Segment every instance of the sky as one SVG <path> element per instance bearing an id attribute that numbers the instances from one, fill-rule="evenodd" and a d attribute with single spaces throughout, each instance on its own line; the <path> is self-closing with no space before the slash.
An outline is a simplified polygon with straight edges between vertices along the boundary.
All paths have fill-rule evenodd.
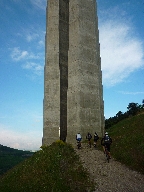
<path id="1" fill-rule="evenodd" d="M 43 122 L 43 108 L 44 86 L 44 72 L 45 52 L 46 0 L 0 0 L 0 85 L 0 144 L 18 149 L 27 150 L 38 150 L 42 144 Z M 97 0 L 99 24 L 100 48 L 103 86 L 104 110 L 105 118 L 114 117 L 118 111 L 126 112 L 128 104 L 132 102 L 141 104 L 144 97 L 144 0 Z"/>

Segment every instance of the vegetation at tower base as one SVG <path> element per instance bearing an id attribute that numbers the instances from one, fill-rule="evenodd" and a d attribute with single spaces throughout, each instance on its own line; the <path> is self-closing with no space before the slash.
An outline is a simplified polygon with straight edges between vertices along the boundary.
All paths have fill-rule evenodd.
<path id="1" fill-rule="evenodd" d="M 110 136 L 112 137 L 113 141 L 113 142 L 111 146 L 111 153 L 114 158 L 119 161 L 123 163 L 131 168 L 140 172 L 144 174 L 144 111 L 140 111 L 142 112 L 134 116 L 130 116 L 130 117 L 123 120 L 122 120 L 108 129 L 107 130 Z"/>
<path id="2" fill-rule="evenodd" d="M 81 161 L 80 163 L 79 157 L 76 153 L 73 148 L 70 144 L 64 143 L 62 141 L 58 141 L 49 146 L 43 146 L 41 150 L 37 152 L 31 157 L 9 171 L 1 178 L 0 183 L 0 191 L 3 192 L 46 192 L 73 192 L 77 191 L 81 192 L 92 191 L 94 190 L 94 182 L 90 181 L 89 176 L 87 172 L 83 167 Z"/>

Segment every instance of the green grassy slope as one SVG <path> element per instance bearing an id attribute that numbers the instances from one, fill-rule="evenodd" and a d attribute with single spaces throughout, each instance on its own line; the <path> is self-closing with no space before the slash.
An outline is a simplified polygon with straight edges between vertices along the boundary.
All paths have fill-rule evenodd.
<path id="1" fill-rule="evenodd" d="M 28 151 L 24 151 L 15 149 L 1 145 L 0 146 L 0 175 L 4 174 L 6 172 L 13 167 L 19 163 L 23 161 L 27 158 L 33 154 L 33 152 Z"/>
<path id="2" fill-rule="evenodd" d="M 111 148 L 111 152 L 113 157 L 117 159 L 119 161 L 127 165 L 131 168 L 140 172 L 144 174 L 144 113 L 143 113 L 127 118 L 121 121 L 115 125 L 108 129 L 109 135 L 112 137 L 113 141 Z"/>
<path id="3" fill-rule="evenodd" d="M 63 141 L 59 141 L 54 143 L 48 147 L 43 147 L 41 151 L 36 152 L 33 156 L 23 162 L 9 171 L 1 178 L 0 183 L 0 191 L 3 192 L 42 192 L 75 192 L 73 191 L 85 192 L 87 188 L 92 190 L 92 187 L 94 190 L 94 184 L 90 181 L 88 173 L 84 169 L 79 159 L 71 145 L 61 142 Z"/>

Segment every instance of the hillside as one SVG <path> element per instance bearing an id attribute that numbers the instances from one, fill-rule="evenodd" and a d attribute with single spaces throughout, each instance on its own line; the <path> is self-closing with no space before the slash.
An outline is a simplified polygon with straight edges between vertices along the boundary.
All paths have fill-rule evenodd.
<path id="1" fill-rule="evenodd" d="M 54 143 L 48 147 L 42 147 L 42 150 L 38 151 L 34 155 L 23 162 L 9 171 L 1 178 L 0 183 L 0 191 L 3 192 L 27 192 L 25 191 L 31 192 L 35 191 L 36 192 L 73 192 L 77 191 L 82 192 L 86 192 L 88 188 L 90 192 L 94 186 L 93 182 L 90 181 L 89 176 L 79 160 L 79 156 L 75 152 L 72 146 L 68 144 L 60 141 Z"/>
<path id="2" fill-rule="evenodd" d="M 111 149 L 112 154 L 114 158 L 123 163 L 131 168 L 140 172 L 144 174 L 144 113 L 142 113 L 125 119 L 116 124 L 107 130 L 108 131 L 110 136 L 112 137 L 113 141 Z"/>
<path id="3" fill-rule="evenodd" d="M 97 188 L 94 192 L 101 192 L 105 191 L 120 192 L 118 191 L 124 192 L 128 191 L 135 192 L 143 192 L 144 190 L 144 131 L 144 113 L 142 113 L 132 116 L 121 121 L 113 126 L 107 130 L 109 134 L 112 138 L 113 142 L 111 146 L 111 151 L 112 159 L 110 159 L 110 163 L 107 163 L 106 158 L 102 150 L 101 139 L 98 140 L 97 146 L 99 150 L 95 150 L 94 147 L 89 148 L 86 143 L 82 143 L 82 150 L 77 150 L 82 162 L 84 167 L 88 170 L 95 183 L 97 184 Z"/>
<path id="4" fill-rule="evenodd" d="M 109 163 L 107 162 L 106 157 L 102 151 L 98 150 L 97 151 L 94 147 L 90 148 L 84 143 L 82 143 L 82 150 L 76 150 L 78 155 L 79 155 L 84 167 L 88 170 L 89 174 L 96 184 L 96 188 L 94 192 L 140 192 L 144 192 L 144 175 L 141 174 L 128 168 L 128 167 L 112 158 Z"/>
<path id="5" fill-rule="evenodd" d="M 29 157 L 33 155 L 33 152 L 20 150 L 11 148 L 6 146 L 4 146 L 0 144 L 0 175 L 4 174 L 6 172 L 13 167 L 19 163 L 23 161 Z"/>
<path id="6" fill-rule="evenodd" d="M 144 180 L 144 160 L 144 113 L 143 113 L 124 119 L 107 130 L 114 141 L 111 146 L 111 150 L 112 158 L 108 164 L 104 155 L 101 151 L 94 148 L 89 148 L 86 143 L 82 143 L 82 149 L 78 150 L 70 145 L 61 141 L 56 142 L 48 147 L 42 147 L 42 150 L 35 153 L 29 158 L 13 168 L 2 177 L 0 181 L 0 191 L 5 192 L 31 191 L 64 192 L 71 192 L 78 191 L 82 192 L 92 191 L 99 192 L 104 190 L 117 192 L 122 191 L 142 192 L 144 187 L 143 179 Z M 98 148 L 102 149 L 99 138 L 98 144 Z M 96 188 L 94 191 L 94 181 L 96 184 Z"/>

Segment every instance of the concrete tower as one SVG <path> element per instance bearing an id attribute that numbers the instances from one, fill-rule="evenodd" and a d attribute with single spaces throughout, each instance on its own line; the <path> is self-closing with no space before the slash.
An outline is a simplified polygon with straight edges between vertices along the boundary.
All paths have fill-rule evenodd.
<path id="1" fill-rule="evenodd" d="M 46 12 L 46 43 L 44 79 L 44 96 L 43 113 L 44 117 L 43 138 L 43 145 L 48 145 L 59 139 L 65 140 L 71 143 L 75 143 L 75 136 L 79 131 L 84 139 L 88 131 L 94 135 L 95 130 L 101 137 L 103 135 L 104 127 L 104 106 L 103 99 L 102 76 L 101 68 L 100 49 L 99 41 L 98 20 L 96 10 L 96 0 L 48 0 L 48 4 Z"/>

